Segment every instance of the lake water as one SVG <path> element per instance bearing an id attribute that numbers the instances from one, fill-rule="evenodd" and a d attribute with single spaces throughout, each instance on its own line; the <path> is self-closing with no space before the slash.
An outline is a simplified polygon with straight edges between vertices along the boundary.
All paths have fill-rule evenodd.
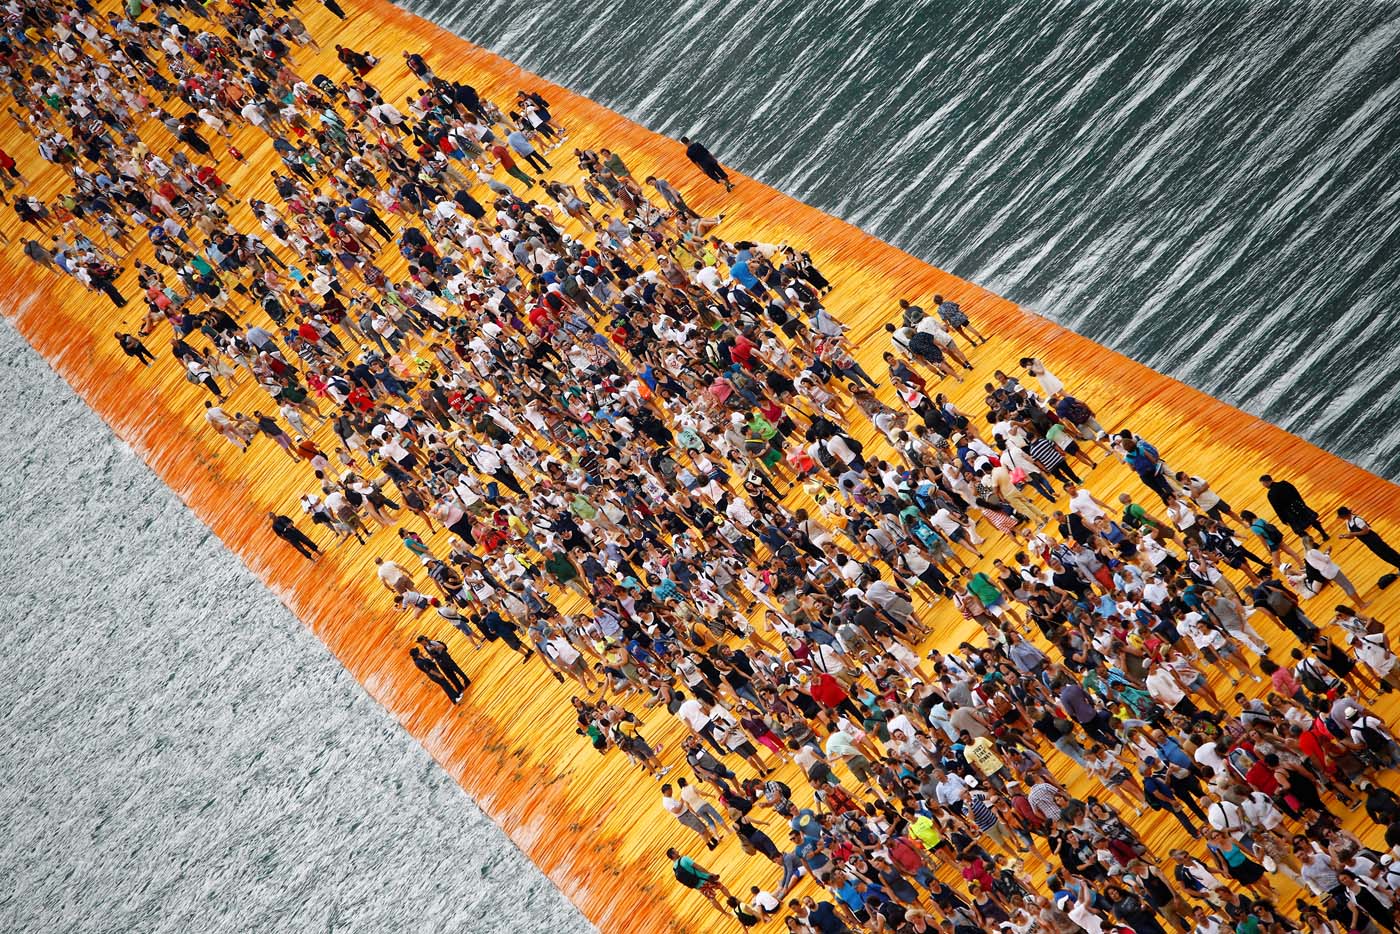
<path id="1" fill-rule="evenodd" d="M 562 895 L 324 648 L 180 502 L 5 322 L 0 322 L 0 501 L 0 598 L 6 610 L 0 641 L 0 926 L 5 932 L 195 932 L 199 934 L 490 931 L 584 932 L 592 929 Z"/>

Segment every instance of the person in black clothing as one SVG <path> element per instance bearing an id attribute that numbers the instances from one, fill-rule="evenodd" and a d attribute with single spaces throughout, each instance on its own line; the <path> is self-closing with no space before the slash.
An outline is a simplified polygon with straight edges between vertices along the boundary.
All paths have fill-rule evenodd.
<path id="1" fill-rule="evenodd" d="M 1156 912 L 1141 897 L 1119 885 L 1111 885 L 1102 893 L 1108 909 L 1125 925 L 1129 927 L 1137 934 L 1166 934 L 1165 930 L 1157 919 Z"/>
<path id="2" fill-rule="evenodd" d="M 692 141 L 687 137 L 681 137 L 680 142 L 686 145 L 686 155 L 704 174 L 715 182 L 723 184 L 727 191 L 732 191 L 733 186 L 726 171 L 710 151 L 701 143 Z"/>
<path id="3" fill-rule="evenodd" d="M 475 625 L 487 639 L 492 641 L 500 639 L 513 650 L 521 653 L 523 661 L 533 656 L 533 650 L 525 646 L 520 640 L 515 627 L 498 612 L 494 608 L 475 620 Z"/>
<path id="4" fill-rule="evenodd" d="M 810 930 L 824 934 L 850 934 L 851 929 L 840 917 L 834 904 L 825 901 L 818 903 L 808 895 L 803 901 L 791 900 L 788 906 L 795 918 L 807 925 Z"/>
<path id="5" fill-rule="evenodd" d="M 1365 519 L 1355 514 L 1348 507 L 1339 507 L 1336 514 L 1343 522 L 1347 530 L 1338 537 L 1344 539 L 1357 539 L 1380 559 L 1400 571 L 1400 553 L 1369 526 Z"/>
<path id="6" fill-rule="evenodd" d="M 387 241 L 393 239 L 393 232 L 384 222 L 382 218 L 374 208 L 366 203 L 356 206 L 352 205 L 351 211 L 357 215 L 363 222 L 374 230 Z"/>
<path id="7" fill-rule="evenodd" d="M 274 532 L 277 536 L 287 542 L 306 558 L 313 561 L 319 553 L 319 548 L 309 537 L 296 528 L 293 520 L 287 516 L 269 512 L 268 515 Z"/>
<path id="8" fill-rule="evenodd" d="M 342 20 L 346 19 L 346 13 L 336 0 L 322 0 L 323 6 L 334 15 L 338 18 Z"/>
<path id="9" fill-rule="evenodd" d="M 442 674 L 454 688 L 460 698 L 472 681 L 452 657 L 446 644 L 440 641 L 431 639 L 421 634 L 417 639 L 417 643 L 436 664 Z"/>
<path id="10" fill-rule="evenodd" d="M 461 697 L 460 692 L 456 691 L 441 671 L 436 661 L 424 654 L 416 645 L 409 652 L 414 665 L 443 690 L 453 704 L 457 704 Z"/>
<path id="11" fill-rule="evenodd" d="M 103 292 L 113 303 L 117 307 L 124 307 L 128 301 L 120 294 L 115 285 L 117 270 L 105 264 L 96 264 L 88 268 L 88 274 L 93 287 Z"/>
<path id="12" fill-rule="evenodd" d="M 1262 475 L 1259 479 L 1261 484 L 1266 488 L 1266 497 L 1280 520 L 1287 525 L 1302 539 L 1310 542 L 1308 534 L 1310 529 L 1316 529 L 1324 542 L 1330 538 L 1319 523 L 1319 514 L 1308 506 L 1295 486 L 1288 481 L 1274 480 L 1270 475 Z"/>
<path id="13" fill-rule="evenodd" d="M 1362 781 L 1357 788 L 1366 792 L 1365 811 L 1372 822 L 1379 826 L 1388 826 L 1400 819 L 1400 797 L 1384 786 L 1376 785 L 1368 781 Z"/>
<path id="14" fill-rule="evenodd" d="M 154 357 L 149 350 L 138 338 L 131 334 L 118 332 L 114 336 L 127 356 L 136 358 L 143 366 L 148 366 L 154 361 Z"/>
<path id="15" fill-rule="evenodd" d="M 1397 931 L 1397 920 L 1395 908 L 1382 902 L 1369 886 L 1363 886 L 1355 874 L 1347 870 L 1340 870 L 1337 874 L 1340 885 L 1333 893 L 1341 903 L 1340 918 L 1349 930 L 1363 930 L 1367 927 L 1365 915 L 1378 926 L 1392 932 Z"/>

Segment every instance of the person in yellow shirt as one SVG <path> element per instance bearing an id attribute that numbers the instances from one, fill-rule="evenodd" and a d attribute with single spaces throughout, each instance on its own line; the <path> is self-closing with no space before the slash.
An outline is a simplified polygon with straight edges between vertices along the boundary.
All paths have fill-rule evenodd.
<path id="1" fill-rule="evenodd" d="M 911 808 L 906 808 L 902 814 L 908 822 L 908 833 L 919 841 L 929 853 L 942 855 L 947 860 L 955 856 L 952 846 L 942 837 L 941 828 L 934 818 L 929 814 L 917 812 Z"/>
<path id="2" fill-rule="evenodd" d="M 975 739 L 968 738 L 963 747 L 963 758 L 977 770 L 978 775 L 1000 791 L 1005 792 L 1005 787 L 1002 774 L 1005 769 L 1005 762 L 998 756 L 994 740 L 987 736 L 980 736 Z"/>

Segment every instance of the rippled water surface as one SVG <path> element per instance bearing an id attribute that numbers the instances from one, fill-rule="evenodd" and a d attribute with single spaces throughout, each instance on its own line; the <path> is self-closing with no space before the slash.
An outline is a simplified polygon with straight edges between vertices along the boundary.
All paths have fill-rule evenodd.
<path id="1" fill-rule="evenodd" d="M 1394 333 L 1400 310 L 1400 4 L 1285 2 L 863 2 L 540 0 L 412 0 L 406 7 L 663 133 L 701 137 L 724 161 L 902 247 L 1390 478 L 1400 477 L 1400 353 Z"/>
<path id="2" fill-rule="evenodd" d="M 588 931 L 582 917 L 410 737 L 371 700 L 326 650 L 102 423 L 5 322 L 0 324 L 0 582 L 0 913 L 0 931 L 215 934 L 377 932 Z"/>

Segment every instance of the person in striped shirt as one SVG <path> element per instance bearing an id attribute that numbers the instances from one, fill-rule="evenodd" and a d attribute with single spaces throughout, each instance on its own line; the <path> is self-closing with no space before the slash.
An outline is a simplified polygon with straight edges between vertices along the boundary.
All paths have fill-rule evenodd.
<path id="1" fill-rule="evenodd" d="M 987 796 L 981 792 L 976 792 L 969 789 L 963 791 L 961 798 L 964 809 L 964 816 L 971 826 L 987 836 L 1008 853 L 1025 852 L 1012 839 L 1007 829 L 1001 820 L 992 804 L 988 803 Z"/>

